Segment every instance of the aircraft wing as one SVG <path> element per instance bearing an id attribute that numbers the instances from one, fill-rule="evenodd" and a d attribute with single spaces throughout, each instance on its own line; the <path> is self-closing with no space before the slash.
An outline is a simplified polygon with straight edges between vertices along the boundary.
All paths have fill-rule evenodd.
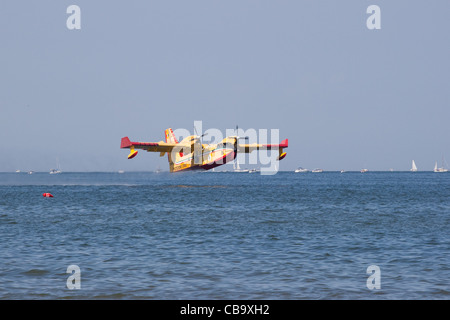
<path id="1" fill-rule="evenodd" d="M 190 144 L 170 143 L 165 142 L 161 141 L 157 142 L 133 142 L 127 137 L 123 137 L 121 140 L 121 144 L 120 148 L 130 148 L 130 153 L 128 157 L 130 159 L 134 157 L 137 153 L 136 149 L 141 149 L 145 150 L 149 152 L 160 152 L 162 157 L 165 152 L 169 153 L 176 147 L 181 149 L 184 148 L 191 148 Z"/>
<path id="2" fill-rule="evenodd" d="M 287 155 L 285 154 L 287 153 L 283 152 L 283 149 L 288 147 L 288 139 L 284 139 L 280 144 L 255 144 L 257 143 L 251 144 L 238 144 L 238 148 L 237 152 L 240 153 L 250 153 L 255 150 L 269 150 L 278 149 L 279 151 L 279 155 L 278 160 L 284 159 L 283 158 Z"/>

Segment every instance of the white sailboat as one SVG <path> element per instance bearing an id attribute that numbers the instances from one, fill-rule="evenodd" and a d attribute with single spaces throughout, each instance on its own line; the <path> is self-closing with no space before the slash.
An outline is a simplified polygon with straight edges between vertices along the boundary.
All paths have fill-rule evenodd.
<path id="1" fill-rule="evenodd" d="M 414 160 L 412 160 L 412 168 L 409 170 L 413 172 L 419 171 L 418 170 Z"/>
<path id="2" fill-rule="evenodd" d="M 234 172 L 249 172 L 249 170 L 247 169 L 241 169 L 238 161 L 237 156 L 236 156 L 233 166 Z"/>
<path id="3" fill-rule="evenodd" d="M 49 173 L 52 174 L 57 174 L 61 173 L 60 165 L 58 159 L 56 159 L 57 165 L 57 169 L 51 169 Z"/>
<path id="4" fill-rule="evenodd" d="M 449 169 L 444 168 L 443 164 L 442 167 L 438 168 L 437 161 L 436 161 L 434 169 L 434 172 L 447 172 L 448 170 Z M 442 162 L 444 163 L 444 159 Z"/>

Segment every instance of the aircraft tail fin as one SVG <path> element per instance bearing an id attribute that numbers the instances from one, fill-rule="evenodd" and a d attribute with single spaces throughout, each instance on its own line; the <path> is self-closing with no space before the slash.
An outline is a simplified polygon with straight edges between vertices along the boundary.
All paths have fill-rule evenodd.
<path id="1" fill-rule="evenodd" d="M 165 130 L 165 139 L 167 143 L 179 143 L 174 134 L 172 129 L 170 128 L 169 128 Z M 174 162 L 174 160 L 177 161 L 175 160 L 177 159 L 172 159 L 172 155 L 171 152 L 168 152 L 168 159 L 170 170 L 170 172 L 173 172 Z M 178 155 L 174 156 L 177 157 L 178 157 Z"/>
<path id="2" fill-rule="evenodd" d="M 178 141 L 175 136 L 172 129 L 170 128 L 169 128 L 165 130 L 165 138 L 167 143 L 178 143 Z"/>

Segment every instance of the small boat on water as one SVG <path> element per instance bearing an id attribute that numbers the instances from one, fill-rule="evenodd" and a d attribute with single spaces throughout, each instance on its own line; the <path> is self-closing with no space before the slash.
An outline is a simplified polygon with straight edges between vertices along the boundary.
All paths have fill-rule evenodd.
<path id="1" fill-rule="evenodd" d="M 249 170 L 247 169 L 241 169 L 238 161 L 236 157 L 235 160 L 235 161 L 233 165 L 233 171 L 236 172 L 249 172 Z"/>
<path id="2" fill-rule="evenodd" d="M 297 168 L 294 172 L 297 173 L 305 173 L 309 171 L 310 170 L 301 167 Z"/>
<path id="3" fill-rule="evenodd" d="M 368 169 L 361 169 L 360 173 L 361 171 L 361 173 L 365 173 L 369 171 Z"/>
<path id="4" fill-rule="evenodd" d="M 409 170 L 413 172 L 419 171 L 418 170 L 414 160 L 412 160 L 412 168 Z"/>
<path id="5" fill-rule="evenodd" d="M 261 171 L 255 168 L 252 169 L 247 172 L 251 173 L 255 173 Z"/>
<path id="6" fill-rule="evenodd" d="M 323 172 L 323 169 L 317 168 L 311 171 L 311 172 L 315 173 L 319 173 Z"/>
<path id="7" fill-rule="evenodd" d="M 58 159 L 57 160 L 57 169 L 51 169 L 49 173 L 52 174 L 57 174 L 61 173 L 60 165 Z"/>
<path id="8" fill-rule="evenodd" d="M 436 161 L 434 169 L 434 172 L 439 172 L 437 173 L 444 172 L 448 172 L 448 169 L 444 168 L 443 164 L 442 167 L 438 168 L 437 161 Z M 444 163 L 444 160 L 443 161 Z"/>

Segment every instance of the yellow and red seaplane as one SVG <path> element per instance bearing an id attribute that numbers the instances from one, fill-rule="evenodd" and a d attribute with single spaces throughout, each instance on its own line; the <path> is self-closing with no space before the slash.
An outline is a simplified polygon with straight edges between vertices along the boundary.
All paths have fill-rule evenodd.
<path id="1" fill-rule="evenodd" d="M 200 170 L 198 169 L 208 170 L 232 161 L 235 159 L 238 153 L 250 153 L 255 150 L 278 150 L 279 154 L 276 160 L 282 160 L 287 154 L 282 150 L 288 147 L 288 139 L 283 140 L 280 144 L 239 144 L 239 136 L 229 136 L 225 138 L 218 144 L 203 144 L 201 140 L 202 136 L 194 135 L 189 136 L 178 142 L 172 129 L 170 128 L 165 130 L 165 141 L 153 142 L 133 142 L 127 137 L 122 137 L 120 148 L 126 148 L 131 149 L 127 159 L 133 159 L 138 153 L 137 149 L 141 149 L 150 152 L 159 152 L 161 157 L 167 153 L 170 167 L 170 172 L 176 172 L 190 170 Z"/>

